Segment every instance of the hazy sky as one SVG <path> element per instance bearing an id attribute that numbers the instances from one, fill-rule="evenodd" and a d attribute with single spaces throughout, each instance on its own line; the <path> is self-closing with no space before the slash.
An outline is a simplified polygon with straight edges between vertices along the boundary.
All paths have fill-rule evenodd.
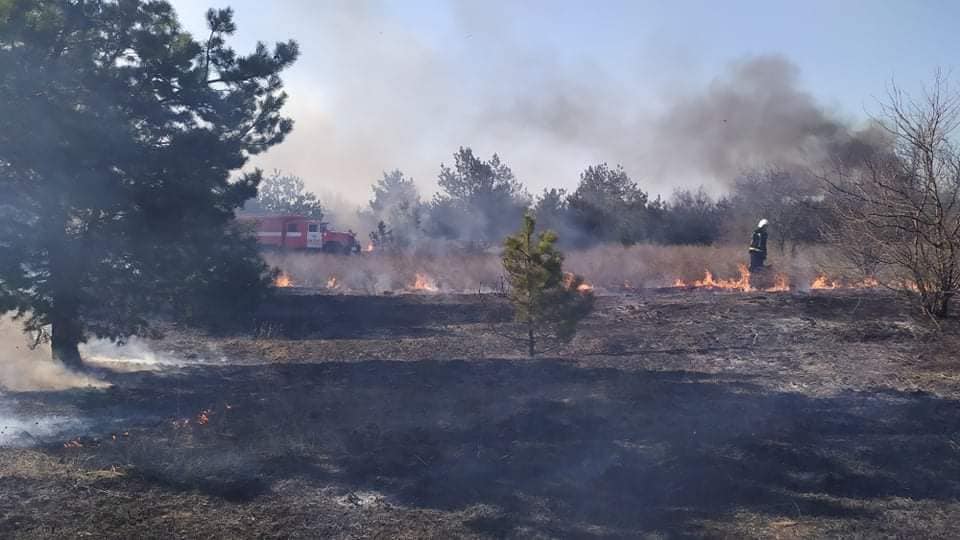
<path id="1" fill-rule="evenodd" d="M 759 159 L 764 153 L 753 143 L 771 138 L 765 130 L 784 96 L 799 103 L 788 114 L 805 114 L 814 106 L 847 122 L 861 121 L 892 78 L 912 90 L 937 67 L 952 69 L 960 2 L 882 1 L 729 2 L 663 1 L 406 1 L 235 0 L 213 4 L 208 0 L 172 0 L 186 28 L 202 36 L 206 8 L 233 6 L 239 30 L 232 42 L 244 52 L 257 40 L 271 42 L 292 38 L 301 42 L 302 57 L 285 77 L 290 98 L 288 113 L 297 121 L 292 137 L 255 162 L 266 169 L 278 168 L 302 176 L 310 188 L 322 194 L 334 192 L 361 203 L 382 171 L 397 168 L 414 177 L 425 192 L 432 192 L 439 167 L 462 144 L 485 157 L 497 151 L 534 195 L 547 186 L 574 187 L 580 170 L 594 162 L 621 163 L 644 188 L 667 196 L 675 185 L 720 184 L 727 169 L 703 166 L 707 161 L 682 143 L 701 127 L 715 138 L 747 141 L 723 161 Z M 735 113 L 740 122 L 727 124 L 726 114 L 702 114 L 702 104 L 681 113 L 686 130 L 673 129 L 671 109 L 720 93 L 726 98 L 711 101 L 711 108 L 735 98 L 756 110 Z M 765 94 L 766 78 L 750 78 L 750 90 L 740 95 L 745 61 L 774 57 L 777 92 Z"/>

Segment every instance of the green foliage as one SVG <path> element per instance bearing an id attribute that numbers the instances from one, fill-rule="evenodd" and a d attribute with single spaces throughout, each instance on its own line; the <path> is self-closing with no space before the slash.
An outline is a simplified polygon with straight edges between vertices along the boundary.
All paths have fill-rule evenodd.
<path id="1" fill-rule="evenodd" d="M 323 219 L 324 211 L 315 194 L 306 190 L 304 180 L 298 176 L 283 174 L 280 170 L 275 170 L 272 175 L 264 179 L 259 186 L 256 199 L 246 206 L 247 210 L 279 214 L 289 214 L 300 215 L 319 220 Z"/>
<path id="2" fill-rule="evenodd" d="M 286 100 L 279 73 L 294 62 L 299 52 L 295 42 L 280 43 L 270 50 L 261 42 L 250 55 L 239 55 L 224 42 L 235 29 L 232 10 L 209 10 L 207 41 L 198 41 L 182 30 L 169 2 L 136 0 L 81 2 L 54 0 L 5 0 L 0 21 L 0 193 L 0 309 L 17 311 L 31 330 L 51 325 L 54 354 L 66 362 L 79 363 L 76 345 L 90 335 L 116 339 L 149 332 L 148 315 L 164 310 L 196 321 L 216 316 L 195 306 L 202 300 L 216 297 L 233 320 L 242 319 L 265 293 L 271 276 L 248 237 L 230 228 L 236 209 L 256 194 L 260 172 L 229 178 L 254 155 L 282 141 L 293 125 L 280 112 Z"/>
<path id="3" fill-rule="evenodd" d="M 378 228 L 371 235 L 371 239 L 377 247 L 406 248 L 415 244 L 423 233 L 423 217 L 424 207 L 414 181 L 405 177 L 399 169 L 388 173 L 384 172 L 383 176 L 373 187 L 373 197 L 369 202 L 369 207 L 359 213 L 368 225 Z"/>
<path id="4" fill-rule="evenodd" d="M 454 164 L 452 168 L 442 164 L 438 182 L 441 191 L 435 196 L 431 210 L 431 223 L 433 235 L 479 243 L 489 243 L 501 238 L 510 231 L 510 225 L 521 217 L 530 203 L 529 197 L 509 167 L 495 153 L 488 162 L 477 158 L 470 148 L 461 147 L 454 155 Z"/>
<path id="5" fill-rule="evenodd" d="M 606 163 L 595 166 L 590 166 L 583 172 L 577 189 L 567 200 L 573 220 L 586 235 L 598 241 L 631 244 L 648 238 L 646 227 L 646 215 L 648 196 L 629 177 L 621 166 L 611 169 Z"/>
<path id="6" fill-rule="evenodd" d="M 543 193 L 537 199 L 533 209 L 535 218 L 542 228 L 556 231 L 566 226 L 566 222 L 569 216 L 569 207 L 567 203 L 567 194 L 565 189 L 550 188 L 552 189 L 544 189 Z"/>
<path id="7" fill-rule="evenodd" d="M 386 251 L 390 252 L 396 250 L 396 245 L 392 230 L 388 228 L 388 227 L 384 221 L 379 221 L 375 230 L 369 234 L 370 242 L 376 247 L 377 251 Z"/>
<path id="8" fill-rule="evenodd" d="M 721 207 L 717 205 L 706 191 L 702 187 L 696 191 L 681 189 L 675 191 L 671 200 L 666 206 L 663 216 L 663 228 L 661 232 L 662 241 L 668 244 L 691 245 L 709 245 L 718 240 L 722 221 Z"/>
<path id="9" fill-rule="evenodd" d="M 593 310 L 594 296 L 590 290 L 580 291 L 584 279 L 562 272 L 563 256 L 556 247 L 557 235 L 551 231 L 535 233 L 536 219 L 529 213 L 524 216 L 522 230 L 505 239 L 502 261 L 511 289 L 510 298 L 514 306 L 517 321 L 525 324 L 527 332 L 528 355 L 535 355 L 538 336 L 547 329 L 561 342 L 568 342 L 575 336 L 577 324 Z"/>

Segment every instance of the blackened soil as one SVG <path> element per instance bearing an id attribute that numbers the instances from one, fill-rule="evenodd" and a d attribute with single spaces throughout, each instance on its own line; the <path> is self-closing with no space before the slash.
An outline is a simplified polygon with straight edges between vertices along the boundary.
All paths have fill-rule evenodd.
<path id="1" fill-rule="evenodd" d="M 520 356 L 508 305 L 496 297 L 446 296 L 373 297 L 292 295 L 263 313 L 267 330 L 257 337 L 209 338 L 174 331 L 157 348 L 225 360 L 146 372 L 108 374 L 113 388 L 7 395 L 19 415 L 55 414 L 87 420 L 75 434 L 21 448 L 0 449 L 0 537 L 281 537 L 314 538 L 591 537 L 955 538 L 960 509 L 960 379 L 953 321 L 936 331 L 897 298 L 880 293 L 748 294 L 682 291 L 603 297 L 573 344 L 553 348 L 534 360 Z"/>

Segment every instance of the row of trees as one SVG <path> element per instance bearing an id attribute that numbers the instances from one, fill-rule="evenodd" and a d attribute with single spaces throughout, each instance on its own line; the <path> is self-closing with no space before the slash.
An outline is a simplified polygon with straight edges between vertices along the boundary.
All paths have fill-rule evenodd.
<path id="1" fill-rule="evenodd" d="M 774 219 L 778 225 L 773 236 L 780 248 L 821 240 L 820 224 L 825 220 L 824 188 L 810 174 L 773 167 L 748 173 L 735 180 L 728 194 L 716 200 L 704 190 L 676 190 L 668 200 L 650 197 L 620 166 L 612 167 L 604 163 L 586 168 L 576 189 L 569 193 L 562 189 L 548 189 L 534 199 L 496 153 L 487 161 L 478 158 L 470 148 L 460 148 L 454 155 L 453 166 L 441 165 L 438 183 L 440 190 L 431 200 L 424 201 L 414 181 L 398 170 L 387 172 L 372 187 L 373 197 L 359 215 L 373 242 L 382 249 L 407 250 L 421 242 L 439 239 L 457 241 L 476 247 L 497 245 L 529 209 L 543 229 L 555 230 L 567 248 L 609 243 L 711 244 L 724 241 L 741 241 L 760 217 Z M 319 218 L 324 213 L 316 197 L 304 189 L 304 180 L 277 172 L 263 182 L 258 198 L 247 208 L 307 214 Z"/>
<path id="2" fill-rule="evenodd" d="M 741 241 L 761 216 L 778 224 L 773 236 L 780 248 L 821 240 L 820 226 L 827 217 L 822 187 L 810 174 L 774 167 L 745 174 L 735 181 L 728 194 L 716 200 L 704 190 L 676 190 L 668 200 L 650 197 L 620 166 L 612 167 L 604 163 L 586 168 L 575 191 L 551 188 L 535 198 L 530 196 L 509 168 L 496 154 L 484 162 L 469 148 L 460 148 L 454 155 L 453 166 L 440 165 L 439 191 L 431 200 L 423 200 L 413 180 L 398 170 L 387 172 L 372 186 L 373 196 L 359 214 L 364 229 L 371 231 L 371 240 L 382 249 L 405 250 L 431 240 L 451 240 L 479 248 L 497 244 L 530 209 L 541 228 L 557 231 L 565 247 L 582 247 L 611 243 L 711 244 L 726 241 Z M 315 196 L 304 190 L 303 179 L 278 173 L 264 180 L 258 199 L 246 208 L 301 213 L 321 218 L 324 212 Z"/>
<path id="3" fill-rule="evenodd" d="M 208 33 L 202 41 L 183 31 L 168 1 L 123 1 L 9 0 L 0 2 L 0 250 L 0 313 L 14 312 L 30 331 L 49 332 L 54 355 L 67 364 L 79 365 L 78 344 L 89 336 L 119 339 L 148 332 L 150 316 L 160 311 L 190 321 L 233 321 L 250 312 L 269 291 L 272 274 L 258 254 L 255 241 L 234 226 L 234 211 L 253 198 L 267 210 L 289 209 L 321 217 L 322 208 L 299 181 L 275 175 L 262 185 L 260 172 L 233 177 L 253 156 L 284 140 L 293 123 L 281 113 L 286 100 L 280 75 L 298 56 L 297 43 L 258 44 L 250 54 L 239 54 L 225 44 L 236 29 L 230 9 L 207 12 Z M 960 99 L 939 76 L 931 90 L 915 102 L 894 89 L 876 125 L 883 136 L 876 141 L 853 138 L 836 152 L 837 162 L 828 170 L 803 171 L 773 168 L 742 175 L 720 201 L 699 192 L 678 191 L 669 201 L 650 198 L 622 168 L 596 164 L 583 172 L 575 191 L 547 190 L 534 200 L 499 156 L 484 160 L 462 147 L 439 173 L 439 194 L 423 202 L 413 182 L 398 171 L 387 173 L 374 187 L 374 197 L 361 214 L 373 224 L 375 240 L 386 246 L 411 246 L 426 238 L 442 238 L 483 245 L 498 245 L 530 207 L 542 227 L 556 229 L 567 244 L 622 242 L 712 243 L 732 233 L 739 240 L 761 215 L 775 222 L 774 241 L 782 244 L 823 239 L 836 243 L 852 262 L 872 274 L 887 269 L 916 290 L 927 313 L 944 317 L 960 282 L 960 157 L 953 138 L 960 121 Z M 553 288 L 557 268 L 535 279 Z M 513 247 L 531 245 L 531 224 Z M 542 259 L 553 265 L 554 255 L 544 247 Z"/>

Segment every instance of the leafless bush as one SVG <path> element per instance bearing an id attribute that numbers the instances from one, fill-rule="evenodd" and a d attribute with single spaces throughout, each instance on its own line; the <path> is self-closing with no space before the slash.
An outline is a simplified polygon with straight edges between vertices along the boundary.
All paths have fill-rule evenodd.
<path id="1" fill-rule="evenodd" d="M 950 301 L 960 282 L 960 157 L 951 138 L 960 121 L 960 96 L 952 92 L 945 77 L 938 72 L 931 87 L 919 99 L 908 96 L 898 87 L 892 85 L 878 122 L 890 135 L 893 143 L 887 148 L 875 148 L 848 159 L 838 159 L 834 169 L 824 177 L 833 195 L 831 200 L 837 217 L 828 232 L 852 263 L 887 276 L 884 284 L 916 293 L 924 310 L 933 316 L 944 317 L 948 314 Z"/>

